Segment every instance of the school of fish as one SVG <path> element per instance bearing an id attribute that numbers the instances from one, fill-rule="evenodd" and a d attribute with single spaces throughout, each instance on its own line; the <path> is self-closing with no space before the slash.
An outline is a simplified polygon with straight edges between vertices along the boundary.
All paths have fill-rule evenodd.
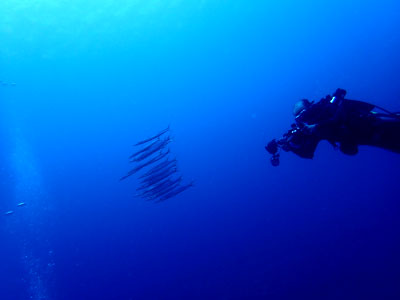
<path id="1" fill-rule="evenodd" d="M 136 196 L 143 198 L 148 201 L 161 202 L 171 198 L 185 191 L 189 188 L 193 186 L 193 182 L 182 185 L 182 177 L 178 173 L 177 162 L 175 158 L 170 159 L 170 149 L 166 147 L 172 142 L 170 135 L 165 138 L 165 134 L 169 132 L 170 128 L 169 126 L 157 134 L 147 139 L 141 141 L 135 144 L 135 147 L 144 146 L 129 157 L 131 163 L 137 164 L 126 174 L 119 179 L 123 180 L 141 171 L 146 170 L 143 174 L 138 177 L 140 181 Z"/>

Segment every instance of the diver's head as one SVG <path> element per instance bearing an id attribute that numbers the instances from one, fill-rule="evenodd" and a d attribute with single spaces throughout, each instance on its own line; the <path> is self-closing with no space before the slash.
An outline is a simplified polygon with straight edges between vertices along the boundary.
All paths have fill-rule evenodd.
<path id="1" fill-rule="evenodd" d="M 299 101 L 294 105 L 293 112 L 294 116 L 297 117 L 310 107 L 311 103 L 310 101 L 306 99 L 303 99 Z"/>

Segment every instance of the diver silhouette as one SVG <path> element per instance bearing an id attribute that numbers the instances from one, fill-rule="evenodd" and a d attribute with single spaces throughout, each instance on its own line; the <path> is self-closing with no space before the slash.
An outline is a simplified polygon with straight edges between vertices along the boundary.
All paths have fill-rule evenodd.
<path id="1" fill-rule="evenodd" d="M 336 148 L 342 152 L 349 155 L 354 155 L 358 153 L 358 146 L 365 145 L 377 147 L 400 153 L 400 114 L 391 112 L 381 107 L 361 101 L 345 99 L 346 91 L 338 88 L 332 96 L 328 95 L 317 103 L 311 102 L 306 99 L 301 100 L 295 104 L 293 112 L 295 117 L 295 123 L 291 125 L 291 129 L 279 139 L 272 139 L 265 148 L 272 155 L 271 162 L 273 166 L 278 166 L 280 154 L 278 150 L 290 151 L 303 158 L 313 158 L 316 149 L 320 141 L 326 140 Z M 381 112 L 372 111 L 377 109 Z"/>

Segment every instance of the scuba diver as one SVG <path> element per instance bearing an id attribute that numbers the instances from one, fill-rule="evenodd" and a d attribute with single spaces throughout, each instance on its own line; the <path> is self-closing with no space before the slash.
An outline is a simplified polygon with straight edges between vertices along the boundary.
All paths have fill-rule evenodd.
<path id="1" fill-rule="evenodd" d="M 354 155 L 358 153 L 358 146 L 363 145 L 373 146 L 400 153 L 400 113 L 394 113 L 375 105 L 361 101 L 345 99 L 346 91 L 338 88 L 332 96 L 328 95 L 317 103 L 311 102 L 306 99 L 301 100 L 295 104 L 293 112 L 295 119 L 295 123 L 291 125 L 291 129 L 280 139 L 272 139 L 265 148 L 272 156 L 271 160 L 272 166 L 278 166 L 280 154 L 278 150 L 290 151 L 303 158 L 307 158 L 312 159 L 317 146 L 321 140 L 325 140 L 345 154 Z M 383 112 L 375 112 L 374 109 L 377 109 Z"/>

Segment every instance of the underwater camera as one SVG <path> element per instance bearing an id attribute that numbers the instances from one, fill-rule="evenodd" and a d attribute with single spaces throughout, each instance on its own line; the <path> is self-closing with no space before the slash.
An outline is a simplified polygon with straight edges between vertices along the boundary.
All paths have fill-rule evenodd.
<path id="1" fill-rule="evenodd" d="M 266 147 L 265 146 L 266 151 L 273 155 L 272 156 L 270 160 L 272 165 L 275 166 L 279 166 L 280 161 L 279 160 L 279 156 L 278 149 L 279 149 L 277 141 L 275 139 L 271 141 L 270 141 Z"/>
<path id="2" fill-rule="evenodd" d="M 272 156 L 270 160 L 272 165 L 273 166 L 275 167 L 279 166 L 280 162 L 279 158 L 279 154 L 276 154 Z"/>

